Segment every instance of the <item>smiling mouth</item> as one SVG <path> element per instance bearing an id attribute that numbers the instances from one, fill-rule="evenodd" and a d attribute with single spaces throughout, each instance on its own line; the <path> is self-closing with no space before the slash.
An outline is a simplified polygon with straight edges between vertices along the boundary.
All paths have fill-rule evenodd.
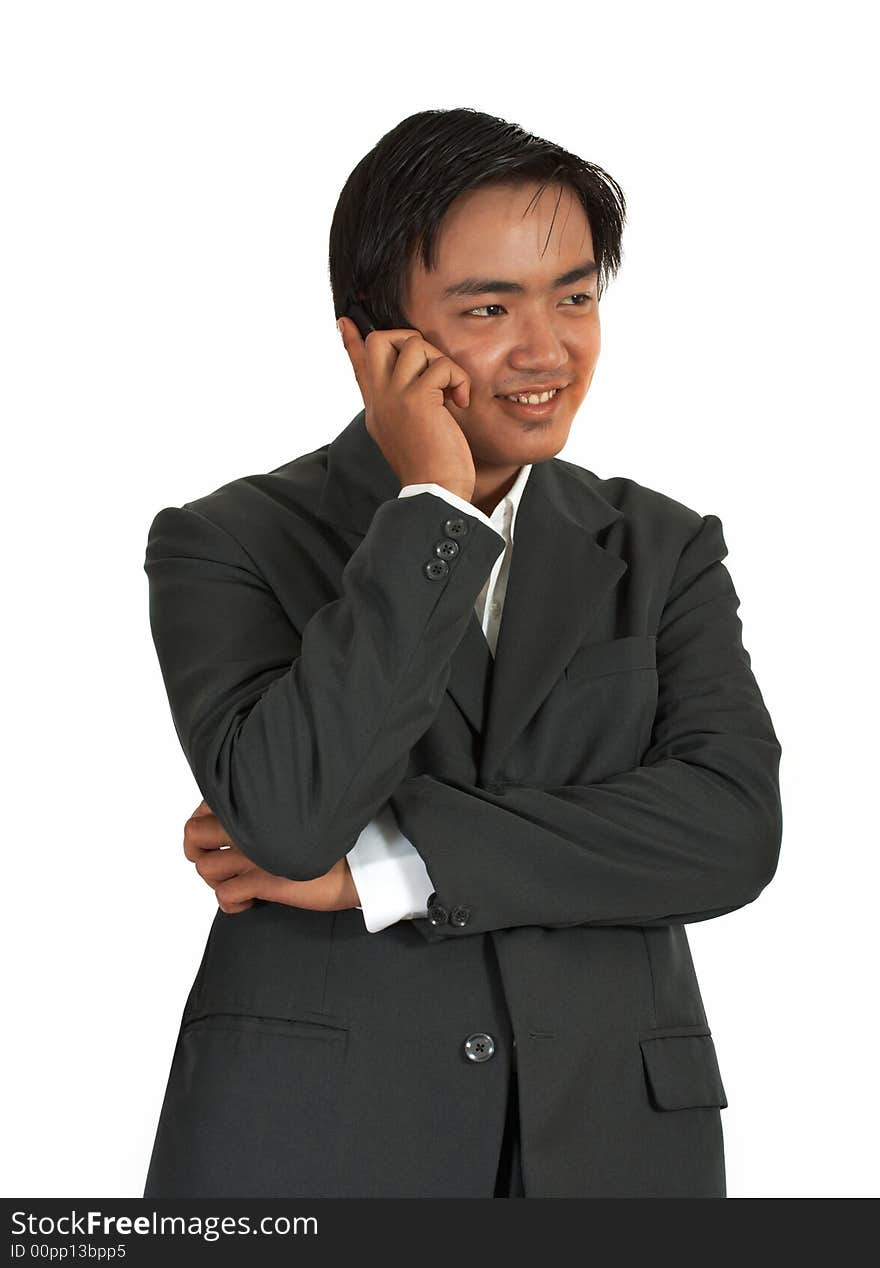
<path id="1" fill-rule="evenodd" d="M 552 400 L 563 390 L 566 384 L 549 389 L 524 393 L 502 394 L 496 394 L 497 399 L 508 400 L 514 403 L 532 405 L 548 403 Z"/>
<path id="2" fill-rule="evenodd" d="M 525 399 L 513 398 L 507 395 L 495 395 L 507 417 L 524 422 L 530 421 L 534 423 L 549 421 L 558 417 L 557 407 L 562 393 L 568 385 L 542 393 L 530 393 Z"/>

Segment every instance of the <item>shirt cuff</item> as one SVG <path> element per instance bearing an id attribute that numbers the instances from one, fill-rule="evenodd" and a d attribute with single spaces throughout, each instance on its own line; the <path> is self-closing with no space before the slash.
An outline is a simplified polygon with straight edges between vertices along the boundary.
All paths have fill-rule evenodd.
<path id="1" fill-rule="evenodd" d="M 420 483 L 403 486 L 397 496 L 401 497 L 414 495 L 423 492 L 429 492 L 448 501 L 460 511 L 474 516 L 482 521 L 506 541 L 503 533 L 499 531 L 486 514 L 481 510 L 454 493 L 435 483 Z"/>
<path id="2" fill-rule="evenodd" d="M 389 802 L 382 809 L 360 834 L 355 844 L 346 856 L 361 903 L 360 907 L 368 932 L 377 932 L 400 920 L 427 916 L 427 898 L 435 889 L 420 856 L 410 841 L 401 833 Z"/>

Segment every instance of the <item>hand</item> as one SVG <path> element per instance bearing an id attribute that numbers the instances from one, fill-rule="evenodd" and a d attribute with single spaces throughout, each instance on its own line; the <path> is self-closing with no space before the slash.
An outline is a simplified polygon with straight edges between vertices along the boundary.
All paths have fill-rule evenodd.
<path id="1" fill-rule="evenodd" d="M 186 858 L 195 863 L 197 872 L 215 891 L 220 908 L 227 914 L 236 914 L 251 907 L 255 898 L 313 910 L 327 911 L 348 909 L 360 906 L 360 899 L 345 856 L 322 876 L 302 883 L 275 875 L 256 866 L 235 846 L 231 844 L 223 826 L 203 799 L 184 827 L 184 851 Z"/>
<path id="2" fill-rule="evenodd" d="M 446 390 L 461 409 L 469 405 L 470 379 L 466 372 L 414 329 L 371 330 L 365 342 L 352 319 L 339 318 L 344 346 L 350 359 L 365 406 L 367 429 L 403 485 L 414 483 L 437 483 L 469 501 L 473 495 L 477 475 L 470 448 L 461 426 L 443 403 Z"/>

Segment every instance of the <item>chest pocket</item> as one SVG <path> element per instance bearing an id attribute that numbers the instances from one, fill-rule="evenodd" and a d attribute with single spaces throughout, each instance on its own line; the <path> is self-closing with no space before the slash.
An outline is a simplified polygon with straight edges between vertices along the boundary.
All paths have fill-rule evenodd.
<path id="1" fill-rule="evenodd" d="M 611 640 L 583 645 L 577 650 L 565 669 L 565 676 L 570 681 L 602 677 L 627 671 L 645 669 L 656 670 L 656 635 L 634 635 Z"/>
<path id="2" fill-rule="evenodd" d="M 658 699 L 658 676 L 656 664 L 656 635 L 634 635 L 580 645 L 504 764 L 510 780 L 541 785 L 596 783 L 638 766 L 650 744 Z"/>

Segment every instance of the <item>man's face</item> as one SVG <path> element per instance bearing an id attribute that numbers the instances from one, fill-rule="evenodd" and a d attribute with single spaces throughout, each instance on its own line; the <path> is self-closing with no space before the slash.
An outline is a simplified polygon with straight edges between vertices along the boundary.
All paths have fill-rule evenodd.
<path id="1" fill-rule="evenodd" d="M 464 410 L 447 397 L 447 407 L 467 438 L 476 463 L 486 467 L 518 465 L 550 459 L 564 447 L 575 415 L 589 388 L 600 350 L 600 327 L 595 272 L 555 286 L 557 279 L 595 261 L 590 226 L 580 201 L 570 188 L 549 185 L 531 207 L 539 183 L 481 187 L 456 198 L 443 220 L 438 239 L 437 270 L 426 273 L 417 254 L 409 267 L 404 308 L 413 327 L 470 375 L 470 403 Z M 547 416 L 538 420 L 499 396 L 557 382 L 566 386 L 552 400 Z M 522 290 L 502 291 L 496 285 L 476 293 L 445 295 L 445 290 L 468 279 L 516 283 Z"/>

